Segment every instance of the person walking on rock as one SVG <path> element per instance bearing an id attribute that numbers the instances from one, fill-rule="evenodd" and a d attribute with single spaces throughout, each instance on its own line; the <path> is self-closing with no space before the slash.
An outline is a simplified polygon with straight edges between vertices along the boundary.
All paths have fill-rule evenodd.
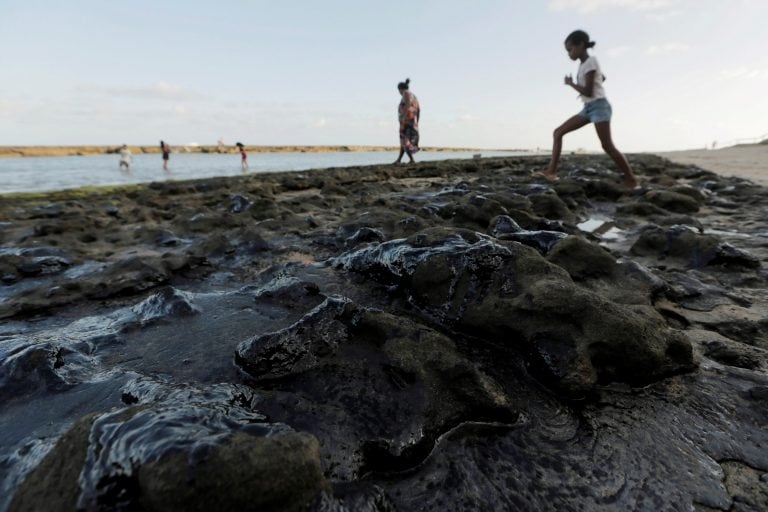
<path id="1" fill-rule="evenodd" d="M 400 152 L 395 164 L 400 164 L 403 156 L 405 153 L 409 158 L 410 163 L 414 163 L 413 154 L 419 151 L 419 129 L 420 107 L 418 99 L 409 89 L 410 79 L 406 79 L 405 82 L 400 82 L 397 87 L 401 97 L 398 109 Z"/>
<path id="2" fill-rule="evenodd" d="M 581 30 L 577 30 L 568 35 L 564 43 L 567 54 L 571 59 L 580 61 L 576 82 L 570 74 L 565 77 L 564 84 L 576 90 L 584 103 L 583 109 L 576 115 L 568 119 L 561 125 L 555 129 L 551 161 L 546 171 L 535 173 L 551 181 L 557 180 L 557 168 L 562 149 L 562 138 L 567 134 L 593 122 L 604 151 L 608 154 L 623 173 L 625 186 L 633 189 L 639 184 L 625 156 L 614 145 L 611 135 L 610 122 L 612 115 L 612 108 L 606 97 L 603 85 L 605 79 L 596 57 L 589 55 L 587 50 L 595 46 L 595 42 L 590 40 L 589 35 Z"/>

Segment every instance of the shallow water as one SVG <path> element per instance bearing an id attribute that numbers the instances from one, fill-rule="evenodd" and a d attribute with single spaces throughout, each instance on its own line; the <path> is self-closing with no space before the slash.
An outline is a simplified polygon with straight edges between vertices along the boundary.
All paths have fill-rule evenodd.
<path id="1" fill-rule="evenodd" d="M 66 156 L 58 157 L 0 158 L 0 193 L 49 191 L 89 186 L 124 185 L 157 181 L 178 180 L 223 176 L 236 176 L 242 174 L 239 154 L 174 153 L 170 156 L 168 172 L 163 172 L 161 154 L 134 154 L 130 171 L 119 170 L 119 155 Z M 321 168 L 384 164 L 391 163 L 397 156 L 392 152 L 365 152 L 303 153 L 254 153 L 249 156 L 249 173 L 308 170 Z M 417 161 L 427 161 L 472 158 L 476 152 L 424 152 L 416 154 Z M 523 155 L 527 153 L 506 151 L 508 152 L 482 152 L 483 157 Z"/>

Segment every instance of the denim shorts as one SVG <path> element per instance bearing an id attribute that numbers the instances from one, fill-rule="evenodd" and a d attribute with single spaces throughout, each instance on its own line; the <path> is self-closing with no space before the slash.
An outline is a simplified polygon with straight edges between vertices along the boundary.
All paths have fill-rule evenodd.
<path id="1" fill-rule="evenodd" d="M 582 117 L 593 123 L 597 123 L 610 121 L 612 114 L 612 109 L 610 104 L 606 98 L 599 98 L 585 104 L 581 112 L 578 113 L 578 116 Z"/>

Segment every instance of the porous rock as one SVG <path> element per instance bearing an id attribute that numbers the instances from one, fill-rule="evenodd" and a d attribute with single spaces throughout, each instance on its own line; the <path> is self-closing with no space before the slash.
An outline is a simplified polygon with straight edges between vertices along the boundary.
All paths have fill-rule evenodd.
<path id="1" fill-rule="evenodd" d="M 56 367 L 60 364 L 61 348 L 49 343 L 30 344 L 26 343 L 13 344 L 7 342 L 0 350 L 0 401 L 7 401 L 41 391 L 55 391 L 64 389 L 69 385 L 56 371 Z"/>
<path id="2" fill-rule="evenodd" d="M 259 422 L 264 419 L 234 403 L 238 399 L 237 390 L 224 394 L 209 391 L 197 392 L 183 389 L 154 401 L 100 415 L 86 416 L 75 423 L 43 460 L 25 479 L 14 497 L 10 510 L 116 510 L 177 511 L 242 510 L 297 511 L 305 510 L 331 488 L 321 473 L 317 440 L 306 434 L 295 432 L 285 426 Z"/>
<path id="3" fill-rule="evenodd" d="M 700 202 L 690 195 L 669 190 L 653 190 L 644 195 L 643 199 L 655 205 L 675 213 L 693 213 L 698 211 L 700 207 Z"/>
<path id="4" fill-rule="evenodd" d="M 337 265 L 380 279 L 384 277 L 399 284 L 415 304 L 445 325 L 511 348 L 525 354 L 531 364 L 541 370 L 557 389 L 577 394 L 590 389 L 599 382 L 619 381 L 641 385 L 678 372 L 691 370 L 694 366 L 691 344 L 677 332 L 666 327 L 662 317 L 649 308 L 624 306 L 576 285 L 564 269 L 549 263 L 534 250 L 514 242 L 501 244 L 476 233 L 442 229 L 428 230 L 406 240 L 394 241 L 358 251 L 337 259 Z"/>
<path id="5" fill-rule="evenodd" d="M 141 491 L 141 503 L 147 511 L 196 511 L 205 512 L 213 510 L 230 511 L 252 510 L 267 511 L 303 511 L 322 492 L 330 488 L 321 473 L 318 442 L 314 437 L 300 433 L 290 433 L 267 437 L 258 437 L 243 433 L 236 433 L 214 449 L 194 467 L 194 481 L 189 481 L 189 467 L 186 454 L 174 454 L 143 466 L 138 470 L 138 484 Z"/>
<path id="6" fill-rule="evenodd" d="M 664 228 L 657 226 L 647 226 L 642 232 L 629 251 L 636 256 L 651 256 L 677 259 L 686 266 L 692 268 L 698 268 L 711 265 L 720 265 L 747 268 L 756 268 L 760 267 L 760 261 L 755 257 L 720 240 L 713 235 L 701 234 L 694 229 L 687 226 L 676 225 L 668 228 Z"/>
<path id="7" fill-rule="evenodd" d="M 437 437 L 463 420 L 501 419 L 513 422 L 517 416 L 499 385 L 460 353 L 452 340 L 428 327 L 384 312 L 363 307 L 341 297 L 329 297 L 296 323 L 278 332 L 257 336 L 241 343 L 236 352 L 236 363 L 265 387 L 271 384 L 277 388 L 257 405 L 274 419 L 304 428 L 320 439 L 327 468 L 336 479 L 349 480 L 368 470 L 402 469 L 418 464 L 428 453 Z"/>

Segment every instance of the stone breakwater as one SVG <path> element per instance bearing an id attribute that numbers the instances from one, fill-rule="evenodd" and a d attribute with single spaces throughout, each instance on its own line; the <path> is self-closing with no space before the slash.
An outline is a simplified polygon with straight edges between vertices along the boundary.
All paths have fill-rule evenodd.
<path id="1" fill-rule="evenodd" d="M 528 170 L 546 163 L 538 158 L 499 158 L 301 172 L 165 183 L 93 193 L 61 192 L 48 198 L 0 198 L 0 510 L 469 510 L 765 510 L 768 505 L 768 244 L 768 191 L 752 183 L 645 155 L 630 158 L 645 187 L 629 192 L 604 156 L 566 156 L 560 182 L 532 182 Z"/>

